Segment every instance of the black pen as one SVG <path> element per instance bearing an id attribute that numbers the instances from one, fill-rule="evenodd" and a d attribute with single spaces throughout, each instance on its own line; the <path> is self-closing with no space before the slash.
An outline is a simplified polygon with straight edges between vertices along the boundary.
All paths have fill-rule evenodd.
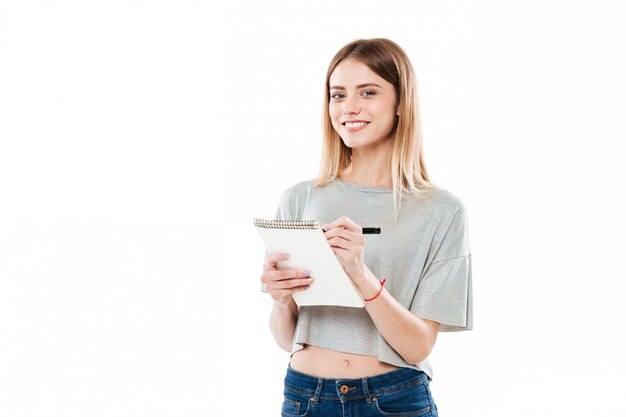
<path id="1" fill-rule="evenodd" d="M 379 227 L 366 227 L 362 228 L 362 233 L 365 234 L 380 234 L 381 232 L 381 228 Z M 322 228 L 322 230 L 325 234 L 326 230 Z"/>

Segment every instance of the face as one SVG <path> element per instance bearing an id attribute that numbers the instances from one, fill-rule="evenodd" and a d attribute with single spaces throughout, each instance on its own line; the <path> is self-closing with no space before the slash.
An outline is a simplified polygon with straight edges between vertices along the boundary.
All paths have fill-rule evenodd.
<path id="1" fill-rule="evenodd" d="M 390 140 L 397 112 L 397 97 L 393 85 L 382 78 L 370 69 L 367 65 L 352 59 L 346 59 L 339 63 L 332 73 L 329 80 L 330 90 L 329 112 L 333 127 L 342 139 L 346 146 L 353 148 L 374 148 Z"/>

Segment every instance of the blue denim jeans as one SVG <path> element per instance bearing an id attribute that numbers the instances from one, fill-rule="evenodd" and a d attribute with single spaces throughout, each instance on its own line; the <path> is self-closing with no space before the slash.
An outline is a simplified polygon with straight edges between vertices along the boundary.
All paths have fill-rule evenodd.
<path id="1" fill-rule="evenodd" d="M 429 386 L 430 381 L 424 372 L 408 368 L 404 368 L 368 378 L 342 379 L 323 378 L 301 373 L 289 367 L 284 382 L 284 398 L 281 416 L 286 417 L 369 417 L 373 416 L 400 417 L 438 417 L 437 410 Z"/>

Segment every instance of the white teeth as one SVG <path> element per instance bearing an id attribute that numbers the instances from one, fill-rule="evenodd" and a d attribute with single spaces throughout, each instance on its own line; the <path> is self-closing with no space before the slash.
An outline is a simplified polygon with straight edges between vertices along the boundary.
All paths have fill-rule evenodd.
<path id="1" fill-rule="evenodd" d="M 353 123 L 347 122 L 346 121 L 345 126 L 351 128 L 363 126 L 367 124 L 366 122 L 359 122 Z"/>

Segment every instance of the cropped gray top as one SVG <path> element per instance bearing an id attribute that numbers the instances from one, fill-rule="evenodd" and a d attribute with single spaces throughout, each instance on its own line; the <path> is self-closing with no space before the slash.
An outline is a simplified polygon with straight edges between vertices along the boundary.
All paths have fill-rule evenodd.
<path id="1" fill-rule="evenodd" d="M 377 278 L 386 278 L 385 288 L 400 304 L 419 317 L 439 322 L 441 331 L 459 331 L 472 329 L 472 278 L 467 215 L 462 201 L 446 189 L 437 188 L 428 200 L 403 197 L 398 219 L 394 221 L 393 193 L 391 188 L 364 187 L 336 179 L 316 188 L 313 181 L 301 182 L 283 191 L 275 219 L 286 220 L 317 220 L 322 224 L 329 223 L 344 215 L 363 227 L 382 227 L 381 235 L 369 235 L 365 245 L 364 262 Z M 299 310 L 292 348 L 292 354 L 307 344 L 342 352 L 375 356 L 381 361 L 398 366 L 422 370 L 432 378 L 432 369 L 427 359 L 414 365 L 407 363 L 382 337 L 365 309 L 333 306 L 302 306 Z"/>

